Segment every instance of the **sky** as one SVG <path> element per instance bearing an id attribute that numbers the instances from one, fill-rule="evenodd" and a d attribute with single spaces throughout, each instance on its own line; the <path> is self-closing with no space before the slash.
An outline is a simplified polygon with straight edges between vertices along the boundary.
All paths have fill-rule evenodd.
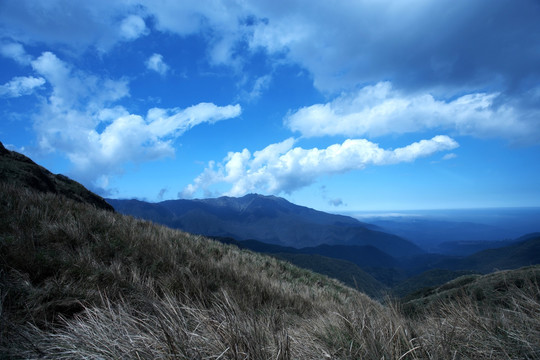
<path id="1" fill-rule="evenodd" d="M 349 211 L 540 206 L 540 3 L 536 0 L 358 0 L 354 1 L 292 0 L 232 0 L 228 1 L 124 0 L 71 1 L 67 0 L 0 0 L 0 141 L 11 150 L 20 151 L 54 173 L 66 174 L 104 197 L 135 198 L 150 201 L 244 195 L 250 193 L 281 196 L 293 202 L 326 211 Z"/>

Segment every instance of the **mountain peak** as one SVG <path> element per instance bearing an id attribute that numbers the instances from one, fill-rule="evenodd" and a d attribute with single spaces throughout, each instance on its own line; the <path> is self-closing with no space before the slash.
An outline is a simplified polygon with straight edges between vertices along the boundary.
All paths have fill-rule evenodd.
<path id="1" fill-rule="evenodd" d="M 280 197 L 255 194 L 248 194 L 241 197 L 222 197 L 209 199 L 187 200 L 170 200 L 156 204 L 142 203 L 136 207 L 121 200 L 109 200 L 116 210 L 122 213 L 144 218 L 192 233 L 210 236 L 229 237 L 239 240 L 256 240 L 267 243 L 288 246 L 297 248 L 315 246 L 322 244 L 361 245 L 371 245 L 392 256 L 405 256 L 419 253 L 423 251 L 410 242 L 397 236 L 373 230 L 363 223 L 351 217 L 326 213 L 302 206 L 296 205 Z"/>

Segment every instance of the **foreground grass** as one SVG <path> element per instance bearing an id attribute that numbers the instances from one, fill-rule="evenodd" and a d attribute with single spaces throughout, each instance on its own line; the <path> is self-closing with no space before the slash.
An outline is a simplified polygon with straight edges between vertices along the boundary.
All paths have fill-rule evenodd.
<path id="1" fill-rule="evenodd" d="M 499 302 L 481 307 L 478 301 L 467 294 L 439 301 L 421 314 L 406 315 L 397 304 L 383 305 L 335 281 L 270 257 L 245 251 L 204 238 L 78 203 L 56 195 L 40 193 L 0 183 L 0 231 L 1 351 L 4 358 L 114 359 L 123 358 L 156 359 L 423 359 L 491 358 L 540 359 L 540 291 L 537 283 L 508 287 Z"/>

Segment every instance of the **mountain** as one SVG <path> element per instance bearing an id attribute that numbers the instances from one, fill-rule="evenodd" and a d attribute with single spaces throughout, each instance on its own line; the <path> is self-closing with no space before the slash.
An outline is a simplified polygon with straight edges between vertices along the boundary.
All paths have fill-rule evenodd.
<path id="1" fill-rule="evenodd" d="M 396 296 L 403 296 L 415 291 L 421 292 L 423 288 L 439 286 L 462 275 L 475 273 L 486 274 L 503 270 L 510 270 L 540 264 L 540 233 L 532 233 L 511 241 L 509 246 L 480 251 L 465 257 L 449 256 L 437 254 L 425 254 L 401 259 L 398 267 L 408 275 L 406 279 L 393 286 L 392 291 Z M 383 281 L 386 285 L 390 284 Z"/>
<path id="2" fill-rule="evenodd" d="M 444 243 L 461 242 L 484 242 L 487 244 L 493 241 L 499 241 L 509 239 L 515 237 L 516 233 L 506 229 L 493 225 L 481 224 L 468 221 L 452 221 L 418 217 L 400 217 L 391 219 L 380 219 L 374 218 L 368 221 L 377 226 L 383 231 L 395 234 L 404 238 L 412 241 L 422 248 L 430 252 L 446 253 L 448 245 L 439 246 Z M 448 249 L 452 252 L 460 249 Z"/>
<path id="3" fill-rule="evenodd" d="M 419 254 L 422 250 L 411 242 L 394 235 L 375 230 L 372 226 L 361 222 L 351 217 L 326 213 L 291 203 L 279 197 L 250 194 L 240 198 L 224 197 L 213 199 L 183 200 L 171 200 L 158 203 L 149 203 L 136 200 L 122 200 L 106 199 L 114 208 L 121 213 L 149 220 L 192 233 L 208 236 L 231 237 L 237 240 L 247 240 L 252 239 L 268 243 L 297 248 L 321 246 L 321 244 L 336 245 L 372 246 L 392 256 L 397 257 Z"/>
<path id="4" fill-rule="evenodd" d="M 113 207 L 106 202 L 103 198 L 89 191 L 80 184 L 63 175 L 59 174 L 55 175 L 46 169 L 38 165 L 29 158 L 17 152 L 7 150 L 0 141 L 0 182 L 9 182 L 17 185 L 21 187 L 28 188 L 43 192 L 48 192 L 61 195 L 80 202 L 84 202 L 105 210 L 114 211 Z"/>
<path id="5" fill-rule="evenodd" d="M 499 270 L 512 269 L 530 265 L 540 264 L 540 233 L 533 233 L 515 240 L 513 244 L 500 248 L 484 250 L 464 258 L 442 261 L 439 266 L 454 269 L 464 269 L 477 271 L 483 273 L 487 273 Z"/>
<path id="6" fill-rule="evenodd" d="M 538 276 L 527 270 L 497 273 L 485 278 L 465 277 L 431 290 L 431 294 L 423 293 L 402 304 L 382 304 L 339 282 L 274 258 L 103 209 L 77 199 L 78 195 L 39 190 L 41 184 L 31 184 L 12 178 L 0 182 L 0 357 L 7 359 L 126 359 L 309 359 L 445 359 L 450 358 L 535 359 L 540 352 L 540 289 Z M 335 266 L 326 259 L 317 259 L 317 264 Z M 308 261 L 319 257 L 312 254 L 305 257 Z M 482 279 L 478 287 L 467 287 Z M 296 261 L 304 261 L 302 253 Z"/>
<path id="7" fill-rule="evenodd" d="M 448 241 L 441 243 L 436 246 L 436 252 L 443 254 L 454 256 L 467 256 L 485 250 L 491 249 L 500 248 L 512 245 L 515 241 L 513 238 L 508 240 L 477 241 Z"/>

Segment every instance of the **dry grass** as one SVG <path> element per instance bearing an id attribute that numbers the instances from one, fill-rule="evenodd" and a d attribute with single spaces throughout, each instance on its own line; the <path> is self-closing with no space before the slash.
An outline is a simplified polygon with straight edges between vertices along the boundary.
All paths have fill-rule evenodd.
<path id="1" fill-rule="evenodd" d="M 423 359 L 489 358 L 494 359 L 540 359 L 540 291 L 536 282 L 509 289 L 502 302 L 483 307 L 469 295 L 441 301 L 421 315 L 412 317 L 404 315 L 398 304 L 383 305 L 335 281 L 277 260 L 143 221 L 101 210 L 54 195 L 37 193 L 0 183 L 0 345 L 3 358 L 107 359 L 131 358 L 140 359 Z"/>

